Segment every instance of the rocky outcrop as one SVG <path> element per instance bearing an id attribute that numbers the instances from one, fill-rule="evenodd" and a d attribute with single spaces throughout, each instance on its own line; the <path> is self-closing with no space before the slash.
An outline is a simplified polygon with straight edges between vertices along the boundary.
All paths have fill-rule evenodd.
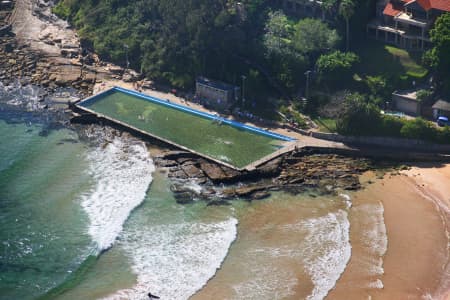
<path id="1" fill-rule="evenodd" d="M 370 162 L 365 159 L 358 159 L 336 155 L 308 155 L 306 156 L 292 156 L 287 158 L 282 168 L 283 170 L 277 178 L 279 185 L 292 186 L 298 185 L 306 187 L 310 187 L 319 188 L 323 190 L 333 190 L 337 189 L 352 190 L 360 189 L 358 175 L 370 168 Z"/>
<path id="2" fill-rule="evenodd" d="M 310 151 L 293 153 L 280 157 L 269 162 L 252 172 L 245 171 L 239 172 L 195 156 L 190 153 L 182 151 L 167 151 L 159 156 L 155 160 L 158 166 L 165 167 L 169 170 L 169 177 L 182 183 L 188 183 L 193 181 L 203 186 L 202 191 L 198 193 L 188 189 L 177 187 L 175 192 L 177 201 L 181 203 L 191 203 L 193 198 L 208 199 L 216 197 L 229 200 L 238 199 L 258 200 L 268 197 L 273 190 L 283 190 L 296 194 L 312 188 L 324 193 L 332 193 L 338 190 L 355 190 L 361 187 L 359 182 L 358 175 L 371 168 L 371 162 L 365 159 L 356 159 L 339 155 L 325 154 L 316 154 Z"/>

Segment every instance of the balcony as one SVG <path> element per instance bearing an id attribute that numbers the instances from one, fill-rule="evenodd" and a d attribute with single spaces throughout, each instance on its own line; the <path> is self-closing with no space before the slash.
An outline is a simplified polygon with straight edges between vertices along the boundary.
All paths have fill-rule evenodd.
<path id="1" fill-rule="evenodd" d="M 413 18 L 412 16 L 408 14 L 403 12 L 398 15 L 394 17 L 394 20 L 405 24 L 411 25 L 422 28 L 426 28 L 428 25 L 428 24 L 425 20 L 421 20 Z"/>

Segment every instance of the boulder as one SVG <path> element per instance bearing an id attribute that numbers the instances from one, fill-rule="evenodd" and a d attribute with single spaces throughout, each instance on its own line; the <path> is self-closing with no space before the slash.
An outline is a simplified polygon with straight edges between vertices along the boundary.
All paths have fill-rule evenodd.
<path id="1" fill-rule="evenodd" d="M 174 196 L 176 200 L 177 203 L 182 204 L 188 204 L 193 202 L 194 200 L 191 193 L 187 192 L 181 192 L 183 193 L 178 193 L 174 194 Z"/>
<path id="2" fill-rule="evenodd" d="M 182 170 L 186 173 L 189 178 L 200 178 L 204 177 L 204 174 L 201 169 L 197 168 L 195 165 L 191 164 L 183 164 L 181 167 Z"/>
<path id="3" fill-rule="evenodd" d="M 272 160 L 263 165 L 258 168 L 259 173 L 263 175 L 268 176 L 279 174 L 281 170 L 282 158 L 279 158 Z"/>
<path id="4" fill-rule="evenodd" d="M 161 167 L 172 167 L 177 165 L 177 162 L 173 160 L 169 160 L 159 159 L 156 163 Z"/>
<path id="5" fill-rule="evenodd" d="M 223 179 L 227 179 L 227 176 L 223 171 L 219 165 L 211 163 L 206 162 L 202 162 L 200 165 L 201 170 L 205 173 L 207 177 L 213 181 L 219 182 L 225 180 Z"/>
<path id="6" fill-rule="evenodd" d="M 167 175 L 172 178 L 183 179 L 188 179 L 188 177 L 186 173 L 182 170 L 178 170 L 173 172 L 172 171 Z"/>
<path id="7" fill-rule="evenodd" d="M 251 199 L 254 200 L 260 200 L 265 199 L 271 196 L 271 194 L 269 192 L 265 191 L 259 191 L 261 192 L 257 192 L 251 195 Z"/>
<path id="8" fill-rule="evenodd" d="M 158 156 L 163 159 L 172 160 L 176 160 L 180 158 L 194 157 L 194 155 L 192 153 L 184 151 L 167 151 Z"/>

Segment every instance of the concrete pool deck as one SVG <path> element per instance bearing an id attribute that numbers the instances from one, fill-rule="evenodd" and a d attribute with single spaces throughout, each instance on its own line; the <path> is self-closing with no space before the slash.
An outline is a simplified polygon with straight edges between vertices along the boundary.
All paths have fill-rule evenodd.
<path id="1" fill-rule="evenodd" d="M 306 135 L 284 128 L 281 125 L 268 128 L 264 128 L 272 132 L 295 139 L 297 148 L 312 147 L 325 148 L 352 149 L 340 142 L 334 142 L 316 138 Z M 192 108 L 193 109 L 211 114 L 217 113 L 216 111 L 208 109 L 198 103 L 194 103 L 173 94 L 146 88 L 141 88 L 140 93 L 150 96 L 162 99 L 167 99 L 174 103 Z M 133 90 L 135 87 L 132 82 L 127 83 L 121 80 L 113 79 L 109 79 L 95 84 L 94 89 L 94 94 L 113 88 L 115 86 Z M 261 126 L 250 121 L 246 120 L 237 120 L 232 116 L 227 116 L 228 119 L 237 121 L 246 125 L 257 127 L 261 127 Z"/>
<path id="2" fill-rule="evenodd" d="M 184 103 L 178 104 L 166 99 L 157 98 L 132 90 L 125 89 L 120 87 L 113 87 L 85 99 L 75 104 L 78 109 L 94 115 L 98 118 L 103 119 L 143 135 L 151 137 L 178 148 L 239 171 L 249 170 L 253 170 L 258 166 L 270 160 L 293 150 L 297 147 L 294 138 L 260 128 L 251 124 L 246 124 L 203 111 L 197 110 Z M 124 101 L 127 96 L 132 97 L 133 101 L 144 101 L 145 105 L 155 105 L 159 107 L 165 107 L 171 111 L 179 111 L 179 114 L 187 114 L 197 118 L 215 121 L 220 118 L 220 123 L 229 128 L 226 132 L 230 130 L 239 130 L 234 132 L 241 132 L 238 136 L 243 135 L 239 140 L 244 141 L 248 139 L 244 135 L 260 136 L 268 141 L 272 140 L 276 142 L 279 148 L 272 151 L 265 150 L 263 153 L 259 152 L 249 152 L 248 150 L 253 149 L 252 142 L 253 138 L 240 146 L 236 145 L 238 148 L 233 152 L 242 153 L 240 147 L 244 146 L 247 153 L 255 153 L 255 159 L 252 160 L 248 157 L 239 163 L 230 157 L 234 161 L 230 163 L 219 158 L 215 154 L 201 151 L 197 151 L 198 147 L 191 148 L 190 143 L 178 142 L 162 132 L 154 131 L 150 128 L 143 127 L 137 124 L 132 119 L 127 119 L 125 115 L 117 114 L 117 111 L 111 105 L 117 101 L 112 99 L 123 99 L 119 101 Z M 215 134 L 210 132 L 209 138 L 220 140 L 224 132 Z M 135 102 L 129 102 L 130 108 L 142 105 Z M 258 141 L 255 150 L 261 145 L 261 138 L 257 138 Z M 98 107 L 99 100 L 102 104 Z M 258 155 L 257 153 L 263 154 L 263 156 Z M 112 107 L 111 111 L 108 107 Z M 227 148 L 227 152 L 231 148 Z"/>
<path id="3" fill-rule="evenodd" d="M 343 143 L 324 140 L 305 135 L 282 127 L 271 127 L 266 129 L 274 133 L 289 137 L 296 141 L 286 142 L 282 148 L 249 164 L 242 168 L 238 168 L 232 165 L 197 152 L 148 133 L 137 128 L 132 127 L 131 129 L 150 137 L 158 139 L 166 143 L 171 144 L 179 148 L 193 153 L 201 157 L 203 157 L 230 168 L 240 171 L 250 171 L 254 170 L 265 163 L 287 153 L 305 148 L 339 149 L 346 150 L 354 150 Z M 164 100 L 168 100 L 172 103 L 213 115 L 218 112 L 206 108 L 199 104 L 188 101 L 171 93 L 166 93 L 150 89 L 140 89 L 139 93 Z M 133 83 L 128 83 L 118 80 L 110 80 L 97 83 L 94 87 L 94 96 L 99 93 L 106 91 L 114 87 L 119 87 L 132 90 L 134 87 Z M 258 125 L 248 121 L 239 120 L 239 122 L 249 126 L 260 128 Z M 109 119 L 111 121 L 120 124 L 121 126 L 130 127 L 129 125 Z M 236 120 L 233 116 L 229 116 L 228 120 Z M 91 113 L 98 114 L 88 110 Z"/>

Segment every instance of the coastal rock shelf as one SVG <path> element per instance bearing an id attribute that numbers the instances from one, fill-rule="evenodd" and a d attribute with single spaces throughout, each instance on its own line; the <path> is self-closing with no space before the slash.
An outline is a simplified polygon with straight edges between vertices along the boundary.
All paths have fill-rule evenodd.
<path id="1" fill-rule="evenodd" d="M 372 162 L 367 159 L 358 159 L 332 154 L 315 154 L 310 151 L 298 151 L 273 160 L 252 171 L 246 171 L 238 172 L 220 165 L 206 162 L 203 158 L 197 158 L 188 152 L 176 151 L 168 151 L 162 153 L 155 158 L 155 163 L 168 171 L 168 176 L 172 178 L 176 183 L 172 186 L 178 202 L 183 204 L 191 202 L 195 199 L 202 199 L 214 202 L 211 204 L 226 204 L 226 200 L 240 198 L 252 200 L 262 199 L 270 195 L 270 191 L 283 190 L 296 194 L 304 191 L 309 188 L 315 189 L 322 193 L 333 193 L 337 190 L 356 190 L 361 187 L 358 176 L 368 170 L 372 169 Z M 200 184 L 203 188 L 199 191 L 194 191 L 188 185 L 193 182 Z M 221 184 L 227 185 L 221 188 Z"/>

